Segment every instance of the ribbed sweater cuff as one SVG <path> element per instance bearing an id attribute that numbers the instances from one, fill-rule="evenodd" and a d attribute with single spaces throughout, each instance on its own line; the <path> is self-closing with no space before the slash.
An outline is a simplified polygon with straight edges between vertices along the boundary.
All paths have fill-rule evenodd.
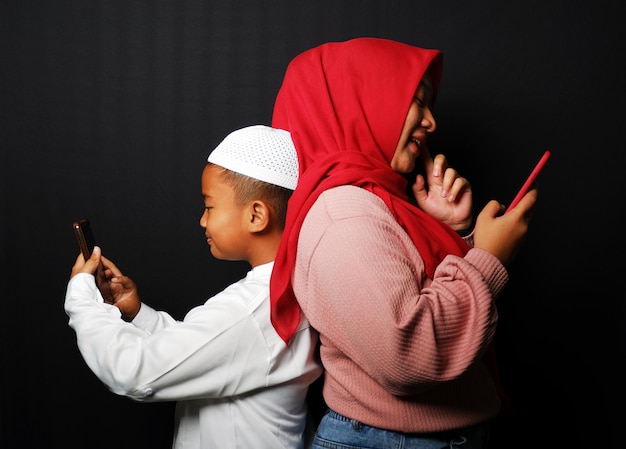
<path id="1" fill-rule="evenodd" d="M 465 260 L 470 263 L 479 271 L 483 274 L 484 278 L 490 289 L 494 298 L 498 296 L 509 280 L 508 272 L 504 266 L 497 258 L 487 251 L 477 248 L 472 248 L 465 256 Z"/>

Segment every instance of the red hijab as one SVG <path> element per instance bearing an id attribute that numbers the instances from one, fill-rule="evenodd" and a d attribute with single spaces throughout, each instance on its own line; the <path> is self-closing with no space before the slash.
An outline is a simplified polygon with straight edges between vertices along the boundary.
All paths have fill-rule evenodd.
<path id="1" fill-rule="evenodd" d="M 288 66 L 274 105 L 272 126 L 290 131 L 299 156 L 299 182 L 289 202 L 285 229 L 277 254 L 270 282 L 271 317 L 274 328 L 284 341 L 288 342 L 299 324 L 300 310 L 292 289 L 291 281 L 300 229 L 304 219 L 312 205 L 324 190 L 343 185 L 356 185 L 380 197 L 412 240 L 424 261 L 427 275 L 432 277 L 436 267 L 447 254 L 464 255 L 468 249 L 466 243 L 449 227 L 411 204 L 407 195 L 408 182 L 404 176 L 392 170 L 390 165 L 411 103 L 418 85 L 425 72 L 430 71 L 435 96 L 441 79 L 442 55 L 438 50 L 422 49 L 398 42 L 376 38 L 357 38 L 348 41 L 327 43 L 304 52 L 294 58 Z"/>

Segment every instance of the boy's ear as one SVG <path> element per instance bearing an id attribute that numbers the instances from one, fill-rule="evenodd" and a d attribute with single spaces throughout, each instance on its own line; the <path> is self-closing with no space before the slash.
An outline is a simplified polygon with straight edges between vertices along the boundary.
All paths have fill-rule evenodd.
<path id="1" fill-rule="evenodd" d="M 265 201 L 255 200 L 248 205 L 247 211 L 248 227 L 250 231 L 255 233 L 262 232 L 270 226 L 271 214 L 271 210 Z"/>

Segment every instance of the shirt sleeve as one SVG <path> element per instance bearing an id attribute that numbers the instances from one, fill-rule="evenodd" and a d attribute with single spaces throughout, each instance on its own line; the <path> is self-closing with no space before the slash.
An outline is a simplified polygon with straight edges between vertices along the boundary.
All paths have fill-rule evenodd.
<path id="1" fill-rule="evenodd" d="M 145 303 L 142 303 L 139 311 L 131 323 L 138 328 L 142 329 L 150 334 L 155 333 L 177 322 L 176 320 L 167 313 L 162 311 L 157 311 Z"/>
<path id="2" fill-rule="evenodd" d="M 79 273 L 68 282 L 65 301 L 65 310 L 69 317 L 69 324 L 76 333 L 78 347 L 85 361 L 98 378 L 113 392 L 143 401 L 159 401 L 230 396 L 267 386 L 270 358 L 258 325 L 244 303 L 235 300 L 239 292 L 221 293 L 189 312 L 183 321 L 175 321 L 168 315 L 143 305 L 133 324 L 123 321 L 117 307 L 99 301 L 93 275 Z"/>

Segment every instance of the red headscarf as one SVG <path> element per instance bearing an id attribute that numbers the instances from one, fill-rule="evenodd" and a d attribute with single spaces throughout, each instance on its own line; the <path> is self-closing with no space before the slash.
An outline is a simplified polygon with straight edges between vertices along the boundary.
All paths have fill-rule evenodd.
<path id="1" fill-rule="evenodd" d="M 271 317 L 274 328 L 286 343 L 290 340 L 300 321 L 300 309 L 293 292 L 291 282 L 299 233 L 304 219 L 312 205 L 324 190 L 343 185 L 356 185 L 380 197 L 413 241 L 424 261 L 427 275 L 431 278 L 437 266 L 447 254 L 465 255 L 468 246 L 452 229 L 410 203 L 407 194 L 407 180 L 390 166 L 411 103 L 418 85 L 425 72 L 430 71 L 435 96 L 441 79 L 442 55 L 438 50 L 423 49 L 390 40 L 375 38 L 358 38 L 342 42 L 327 43 L 299 54 L 289 64 L 274 106 L 272 126 L 290 131 L 299 157 L 299 180 L 288 206 L 286 225 L 276 259 L 270 282 Z"/>

